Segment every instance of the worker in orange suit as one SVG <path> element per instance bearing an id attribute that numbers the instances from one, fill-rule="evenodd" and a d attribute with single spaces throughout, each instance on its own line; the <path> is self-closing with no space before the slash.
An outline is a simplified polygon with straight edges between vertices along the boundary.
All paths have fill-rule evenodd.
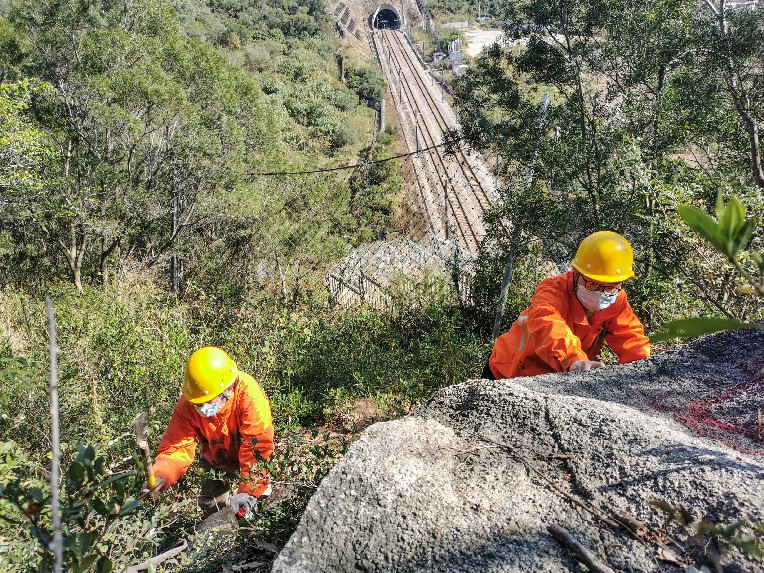
<path id="1" fill-rule="evenodd" d="M 583 239 L 572 262 L 573 270 L 558 276 L 545 279 L 537 287 L 529 308 L 523 311 L 508 331 L 497 339 L 483 374 L 485 379 L 500 379 L 556 372 L 587 371 L 605 366 L 603 362 L 596 360 L 604 342 L 617 354 L 621 365 L 651 356 L 649 340 L 644 334 L 643 326 L 632 310 L 622 283 L 634 275 L 632 248 L 625 238 L 614 232 L 598 231 Z"/>
<path id="2" fill-rule="evenodd" d="M 274 429 L 269 402 L 265 394 L 253 377 L 239 369 L 225 351 L 216 347 L 204 347 L 194 352 L 189 358 L 184 371 L 182 394 L 176 404 L 169 424 L 160 443 L 153 468 L 157 483 L 151 492 L 154 497 L 172 486 L 183 476 L 194 459 L 197 442 L 202 445 L 202 467 L 224 471 L 229 479 L 203 479 L 198 502 L 206 516 L 229 505 L 239 517 L 250 517 L 257 511 L 257 498 L 269 494 L 271 489 L 269 477 L 266 471 L 257 469 L 259 460 L 268 460 L 273 452 Z M 240 470 L 241 482 L 235 495 L 230 496 L 230 484 L 236 470 Z M 144 483 L 144 491 L 150 489 Z"/>

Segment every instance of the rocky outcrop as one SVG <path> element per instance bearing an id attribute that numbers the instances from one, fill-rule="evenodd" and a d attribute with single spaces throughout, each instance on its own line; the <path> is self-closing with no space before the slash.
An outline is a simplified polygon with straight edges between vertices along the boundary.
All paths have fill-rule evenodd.
<path id="1" fill-rule="evenodd" d="M 560 524 L 602 561 L 619 572 L 684 571 L 690 563 L 718 567 L 718 548 L 707 538 L 699 546 L 678 526 L 670 528 L 675 544 L 662 535 L 666 515 L 650 503 L 656 499 L 689 510 L 694 516 L 727 526 L 739 519 L 764 522 L 764 459 L 757 413 L 764 405 L 764 331 L 741 331 L 716 335 L 639 363 L 578 374 L 558 374 L 493 382 L 474 380 L 442 390 L 416 412 L 401 419 L 371 426 L 323 481 L 310 502 L 298 528 L 274 564 L 273 572 L 409 571 L 490 572 L 585 571 L 572 555 L 548 534 L 548 525 Z M 760 571 L 761 564 L 734 550 L 720 558 L 725 571 Z M 638 536 L 622 525 L 624 513 L 648 525 Z"/>

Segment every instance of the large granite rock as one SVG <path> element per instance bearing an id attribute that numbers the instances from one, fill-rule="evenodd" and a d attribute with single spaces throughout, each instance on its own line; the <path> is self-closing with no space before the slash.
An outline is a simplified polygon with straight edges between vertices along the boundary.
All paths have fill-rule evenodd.
<path id="1" fill-rule="evenodd" d="M 739 519 L 764 521 L 764 457 L 757 413 L 764 405 L 764 331 L 741 331 L 716 335 L 639 363 L 578 374 L 558 374 L 493 382 L 475 380 L 441 390 L 416 412 L 401 419 L 371 426 L 323 481 L 308 506 L 298 528 L 274 564 L 273 572 L 535 572 L 582 571 L 586 570 L 546 532 L 549 524 L 560 524 L 614 570 L 631 572 L 684 571 L 690 561 L 714 568 L 714 544 L 696 545 L 675 526 L 673 533 L 679 543 L 670 550 L 685 563 L 681 569 L 659 559 L 660 545 L 607 523 L 620 511 L 646 522 L 656 532 L 664 525 L 665 515 L 649 503 L 659 499 L 725 526 Z M 721 556 L 724 571 L 762 571 L 761 564 L 736 551 Z M 574 498 L 593 509 L 586 511 Z"/>

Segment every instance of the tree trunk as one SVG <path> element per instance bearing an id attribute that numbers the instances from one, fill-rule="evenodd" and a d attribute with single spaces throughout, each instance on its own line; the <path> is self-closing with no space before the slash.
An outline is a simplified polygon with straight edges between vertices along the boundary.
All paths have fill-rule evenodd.
<path id="1" fill-rule="evenodd" d="M 88 236 L 83 230 L 80 224 L 70 223 L 70 240 L 68 245 L 59 240 L 59 245 L 67 261 L 70 271 L 72 274 L 74 284 L 78 291 L 83 291 L 82 274 L 82 266 L 88 240 Z"/>
<path id="2" fill-rule="evenodd" d="M 99 267 L 99 275 L 102 285 L 107 285 L 107 259 L 120 244 L 120 238 L 115 239 L 109 246 L 106 246 L 106 241 L 102 237 L 101 242 L 101 251 Z"/>
<path id="3" fill-rule="evenodd" d="M 764 162 L 761 153 L 758 124 L 750 112 L 748 106 L 748 97 L 744 86 L 738 75 L 733 57 L 728 34 L 728 22 L 726 18 L 726 0 L 720 0 L 719 7 L 715 12 L 719 29 L 725 42 L 726 76 L 725 80 L 736 110 L 746 127 L 749 139 L 751 170 L 756 185 L 760 188 L 764 188 Z"/>
<path id="4" fill-rule="evenodd" d="M 758 126 L 751 114 L 744 110 L 738 110 L 743 120 L 746 124 L 749 136 L 749 140 L 751 160 L 751 168 L 755 183 L 760 188 L 764 188 L 764 165 L 762 165 L 762 159 Z"/>

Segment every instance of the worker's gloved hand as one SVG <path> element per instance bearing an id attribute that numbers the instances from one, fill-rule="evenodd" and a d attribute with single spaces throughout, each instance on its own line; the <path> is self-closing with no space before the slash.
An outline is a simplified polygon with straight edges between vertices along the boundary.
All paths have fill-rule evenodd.
<path id="1" fill-rule="evenodd" d="M 159 496 L 162 490 L 164 489 L 165 481 L 162 477 L 155 477 L 155 484 L 153 488 L 149 487 L 148 483 L 145 480 L 141 489 L 142 493 L 150 492 L 152 499 L 156 500 Z"/>
<path id="2" fill-rule="evenodd" d="M 257 512 L 257 498 L 247 493 L 240 493 L 230 497 L 229 503 L 235 515 L 248 519 L 252 519 Z"/>
<path id="3" fill-rule="evenodd" d="M 585 371 L 589 371 L 593 369 L 604 367 L 605 365 L 604 363 L 599 361 L 579 360 L 571 364 L 568 370 L 570 372 Z"/>

